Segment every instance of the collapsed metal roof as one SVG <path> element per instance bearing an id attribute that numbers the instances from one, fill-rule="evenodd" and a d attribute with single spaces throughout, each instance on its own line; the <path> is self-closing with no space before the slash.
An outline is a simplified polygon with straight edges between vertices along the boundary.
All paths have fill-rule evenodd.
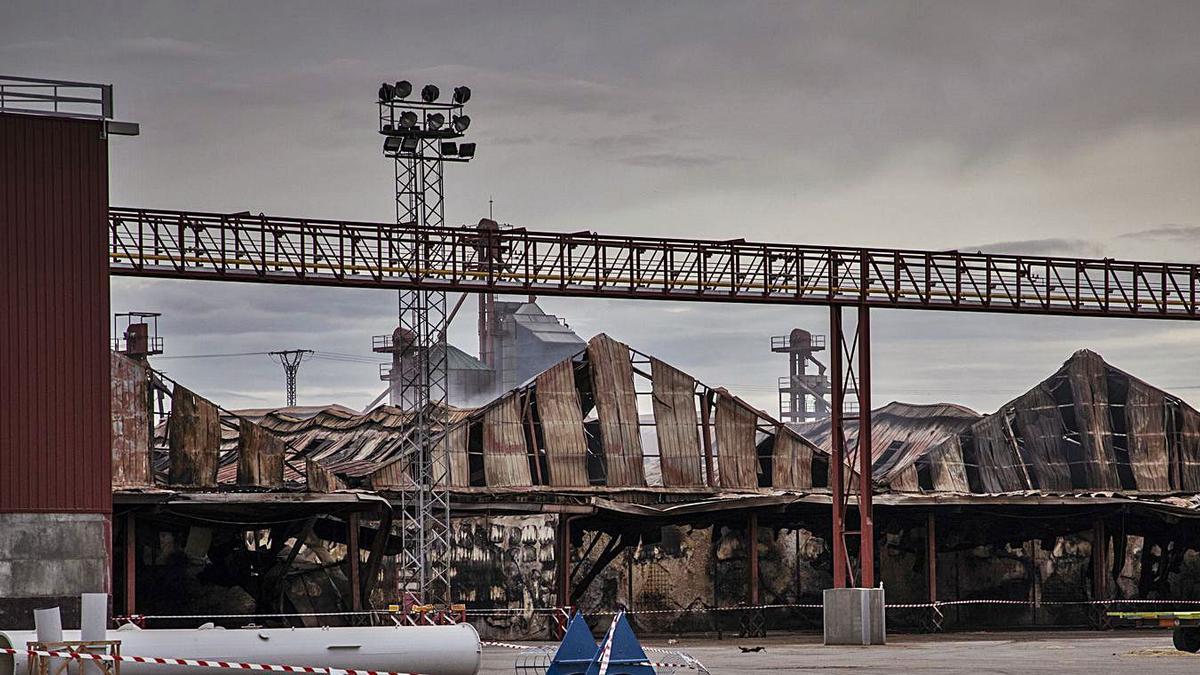
<path id="1" fill-rule="evenodd" d="M 873 479 L 879 487 L 899 492 L 993 494 L 1032 492 L 1048 494 L 1090 492 L 1160 494 L 1190 494 L 1200 491 L 1200 413 L 1181 400 L 1109 364 L 1097 353 L 1082 349 L 1071 356 L 1053 375 L 991 414 L 981 417 L 968 409 L 947 404 L 920 406 L 894 403 L 873 412 L 873 444 L 879 453 L 873 465 Z M 828 449 L 829 422 L 809 424 L 802 431 L 813 441 Z"/>
<path id="2" fill-rule="evenodd" d="M 774 418 L 723 389 L 708 387 L 684 372 L 602 334 L 589 341 L 582 350 L 479 409 L 440 408 L 442 436 L 434 460 L 445 467 L 443 483 L 452 490 L 560 488 L 603 492 L 644 489 L 719 491 L 753 491 L 761 488 L 808 489 L 824 487 L 826 454 Z M 120 488 L 139 489 L 157 485 L 211 489 L 260 488 L 306 490 L 352 487 L 385 490 L 411 486 L 410 458 L 402 453 L 412 414 L 387 405 L 362 414 L 341 406 L 224 411 L 176 384 L 171 420 L 156 429 L 154 470 L 124 471 Z M 114 391 L 147 377 L 138 365 L 114 354 Z M 113 460 L 125 467 L 150 443 L 114 444 L 123 455 Z M 148 428 L 148 415 L 141 416 L 146 422 L 122 423 L 122 435 Z M 246 456 L 265 454 L 272 458 L 264 471 Z M 140 406 L 144 395 L 122 397 L 123 407 Z"/>

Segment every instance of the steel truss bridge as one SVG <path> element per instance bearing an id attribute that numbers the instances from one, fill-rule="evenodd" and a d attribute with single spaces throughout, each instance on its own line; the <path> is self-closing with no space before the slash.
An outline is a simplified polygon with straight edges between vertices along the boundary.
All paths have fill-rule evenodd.
<path id="1" fill-rule="evenodd" d="M 1197 319 L 1200 266 L 1195 264 L 934 251 L 601 235 L 587 232 L 563 233 L 516 229 L 488 231 L 471 228 L 428 228 L 393 224 L 112 207 L 109 216 L 111 273 L 118 275 L 381 288 L 510 293 L 582 297 L 820 305 L 1164 319 Z"/>
<path id="2" fill-rule="evenodd" d="M 1197 319 L 1200 266 L 1193 264 L 941 251 L 845 247 L 603 235 L 589 232 L 561 233 L 514 229 L 446 228 L 410 223 L 392 224 L 114 207 L 108 212 L 110 272 L 117 275 L 182 279 L 282 283 L 352 287 L 659 300 L 830 306 L 831 460 L 833 585 L 875 586 L 872 493 L 870 309 L 884 308 L 1153 319 Z M 853 330 L 842 325 L 845 308 L 856 308 Z M 857 441 L 847 441 L 846 425 L 850 420 L 858 425 Z M 858 413 L 846 405 L 848 392 L 856 392 Z M 852 502 L 857 510 L 857 529 L 848 517 Z M 752 603 L 758 603 L 756 576 L 752 574 Z M 857 566 L 849 541 L 857 538 Z"/>

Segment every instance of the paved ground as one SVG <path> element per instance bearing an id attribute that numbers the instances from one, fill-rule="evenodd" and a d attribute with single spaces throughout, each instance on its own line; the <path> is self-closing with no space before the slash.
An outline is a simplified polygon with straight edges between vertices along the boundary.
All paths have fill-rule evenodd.
<path id="1" fill-rule="evenodd" d="M 647 640 L 646 645 L 683 650 L 704 663 L 713 675 L 829 671 L 851 671 L 865 673 L 967 673 L 975 675 L 1025 675 L 1029 673 L 1053 673 L 1061 675 L 1200 673 L 1200 656 L 1174 651 L 1169 631 L 1153 630 L 1100 632 L 1077 632 L 958 633 L 938 635 L 894 635 L 885 647 L 823 647 L 817 635 L 780 636 L 761 640 L 682 640 L 670 646 L 661 640 Z M 486 648 L 482 673 L 486 675 L 514 674 L 515 650 Z M 763 645 L 763 652 L 743 654 L 737 647 Z"/>

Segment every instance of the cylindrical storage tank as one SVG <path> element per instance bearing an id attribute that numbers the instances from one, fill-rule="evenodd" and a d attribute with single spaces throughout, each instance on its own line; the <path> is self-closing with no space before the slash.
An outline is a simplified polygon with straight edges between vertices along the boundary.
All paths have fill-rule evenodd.
<path id="1" fill-rule="evenodd" d="M 427 675 L 476 675 L 481 665 L 481 645 L 477 631 L 469 623 L 449 626 L 422 626 L 254 629 L 227 629 L 215 628 L 147 630 L 122 630 L 110 632 L 107 638 L 120 640 L 122 655 L 208 660 L 412 673 Z M 204 675 L 204 668 L 124 662 L 121 666 L 123 675 Z M 2 631 L 0 635 L 0 647 L 24 648 L 28 642 L 37 640 L 33 631 Z M 0 675 L 22 675 L 28 671 L 27 656 L 21 654 L 10 658 L 0 655 Z M 79 631 L 64 631 L 64 640 L 80 640 Z"/>

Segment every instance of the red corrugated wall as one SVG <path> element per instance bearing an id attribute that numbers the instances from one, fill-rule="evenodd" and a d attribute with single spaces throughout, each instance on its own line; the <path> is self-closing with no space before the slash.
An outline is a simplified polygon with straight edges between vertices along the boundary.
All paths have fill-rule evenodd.
<path id="1" fill-rule="evenodd" d="M 108 168 L 107 140 L 100 138 L 101 122 L 0 113 L 0 512 L 111 512 L 110 462 L 109 284 L 107 251 Z"/>

